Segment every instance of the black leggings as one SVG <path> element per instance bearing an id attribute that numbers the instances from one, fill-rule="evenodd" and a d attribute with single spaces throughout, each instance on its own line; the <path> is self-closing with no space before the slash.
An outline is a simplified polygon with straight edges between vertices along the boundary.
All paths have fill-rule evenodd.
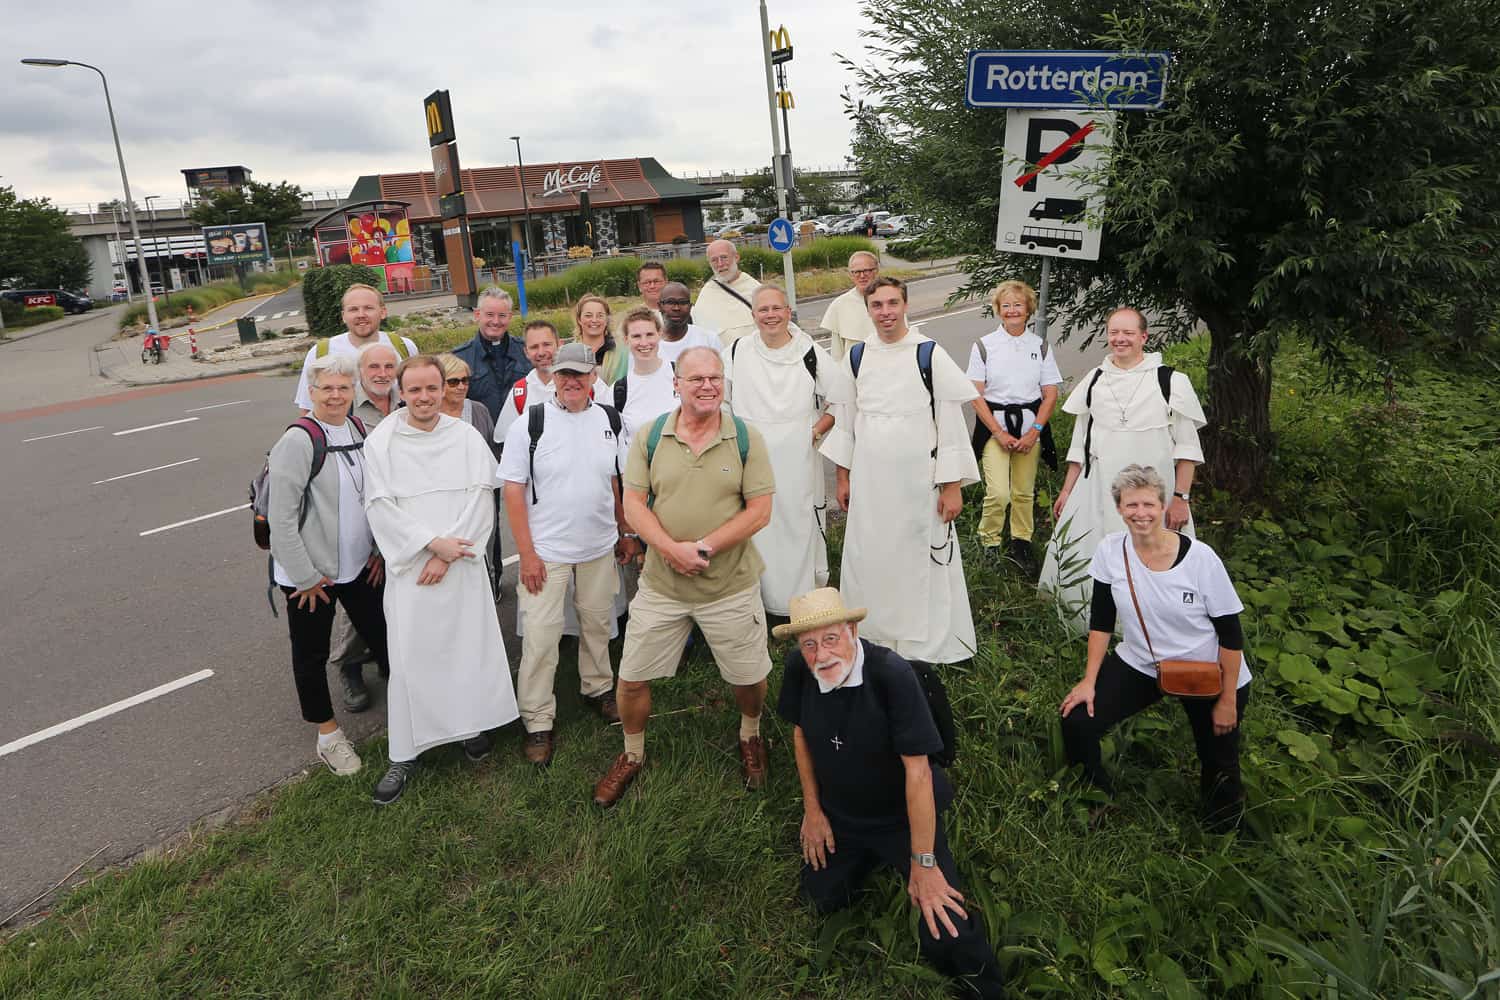
<path id="1" fill-rule="evenodd" d="M 293 588 L 282 586 L 286 596 L 287 622 L 291 641 L 293 674 L 304 721 L 320 724 L 334 719 L 326 669 L 334 611 L 332 602 L 317 600 L 309 611 L 299 608 L 292 595 L 296 592 Z M 369 584 L 367 567 L 354 581 L 325 588 L 346 611 L 356 632 L 365 641 L 383 673 L 388 673 L 387 635 L 382 603 L 383 588 Z"/>
<path id="2" fill-rule="evenodd" d="M 1163 697 L 1154 678 L 1136 670 L 1111 651 L 1104 660 L 1095 683 L 1094 715 L 1090 718 L 1085 705 L 1077 705 L 1062 721 L 1062 734 L 1069 764 L 1081 764 L 1088 780 L 1105 791 L 1113 792 L 1113 782 L 1102 764 L 1100 739 L 1118 723 L 1153 705 Z M 1211 820 L 1232 819 L 1241 807 L 1243 796 L 1238 755 L 1240 726 L 1224 736 L 1214 735 L 1212 719 L 1213 699 L 1179 698 L 1192 729 L 1201 767 L 1200 794 L 1205 812 Z M 1237 689 L 1237 721 L 1242 725 L 1249 694 L 1249 684 Z"/>

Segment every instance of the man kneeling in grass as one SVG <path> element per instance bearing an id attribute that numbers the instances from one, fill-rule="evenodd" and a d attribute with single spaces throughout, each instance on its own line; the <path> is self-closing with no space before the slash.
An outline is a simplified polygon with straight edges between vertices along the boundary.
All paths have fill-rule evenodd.
<path id="1" fill-rule="evenodd" d="M 790 622 L 772 629 L 777 639 L 796 637 L 797 645 L 786 656 L 778 712 L 794 726 L 794 752 L 804 800 L 801 887 L 821 914 L 847 908 L 864 879 L 880 865 L 907 873 L 909 899 L 920 909 L 919 946 L 925 960 L 956 980 L 961 995 L 995 999 L 1004 995 L 1000 970 L 979 913 L 968 914 L 938 813 L 952 801 L 952 787 L 927 755 L 943 750 L 943 742 L 911 665 L 890 649 L 858 638 L 857 625 L 867 610 L 846 608 L 837 589 L 822 588 L 790 600 Z"/>

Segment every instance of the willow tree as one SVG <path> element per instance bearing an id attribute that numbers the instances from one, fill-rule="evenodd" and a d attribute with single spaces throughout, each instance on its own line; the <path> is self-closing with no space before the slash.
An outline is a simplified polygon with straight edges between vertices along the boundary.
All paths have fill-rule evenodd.
<path id="1" fill-rule="evenodd" d="M 863 7 L 877 64 L 850 65 L 857 84 L 849 98 L 857 160 L 874 181 L 894 188 L 967 258 L 970 291 L 989 287 L 1002 276 L 1035 276 L 1037 260 L 993 250 L 1005 114 L 963 107 L 965 50 L 972 48 L 1077 48 L 1167 50 L 1173 57 L 1167 104 L 1159 111 L 1118 115 L 1104 221 L 1104 253 L 1098 263 L 1059 263 L 1054 269 L 1061 326 L 1072 335 L 1095 332 L 1108 308 L 1129 302 L 1165 317 L 1163 333 L 1180 335 L 1201 322 L 1210 336 L 1207 400 L 1211 421 L 1203 436 L 1211 481 L 1246 497 L 1264 488 L 1274 444 L 1269 417 L 1273 355 L 1280 336 L 1307 336 L 1337 371 L 1355 344 L 1392 359 L 1420 344 L 1472 345 L 1497 323 L 1500 265 L 1494 252 L 1500 227 L 1500 160 L 1495 153 L 1500 111 L 1500 1 L 1430 0 L 1417 6 L 1396 0 L 1163 0 L 1149 4 L 1036 0 L 1011 5 L 963 0 L 867 0 Z"/>

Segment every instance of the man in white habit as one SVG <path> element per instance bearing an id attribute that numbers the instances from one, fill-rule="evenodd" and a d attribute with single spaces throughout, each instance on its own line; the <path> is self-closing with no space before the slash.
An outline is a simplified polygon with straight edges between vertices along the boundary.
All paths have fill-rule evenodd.
<path id="1" fill-rule="evenodd" d="M 737 340 L 722 352 L 727 397 L 733 412 L 761 433 L 770 455 L 777 491 L 769 523 L 753 537 L 766 566 L 760 577 L 763 603 L 769 615 L 788 616 L 791 599 L 828 582 L 827 549 L 822 527 L 826 504 L 824 463 L 817 450 L 835 421 L 828 404 L 852 402 L 853 387 L 843 367 L 790 320 L 791 312 L 785 293 L 775 286 L 763 286 L 752 293 L 756 333 Z"/>
<path id="2" fill-rule="evenodd" d="M 460 740 L 469 759 L 480 759 L 492 748 L 487 732 L 517 719 L 519 714 L 487 571 L 481 558 L 494 526 L 495 459 L 483 437 L 467 422 L 440 413 L 444 379 L 435 357 L 417 354 L 402 363 L 396 376 L 405 408 L 386 418 L 365 442 L 366 508 L 372 532 L 388 563 L 384 603 L 392 670 L 388 690 L 389 769 L 374 791 L 376 805 L 390 804 L 400 797 L 421 751 Z"/>
<path id="3" fill-rule="evenodd" d="M 754 331 L 751 297 L 761 283 L 739 270 L 739 254 L 734 244 L 727 240 L 717 240 L 707 245 L 707 257 L 713 274 L 700 290 L 692 311 L 692 319 L 697 326 L 709 328 L 719 335 L 721 346 L 726 347 L 740 336 Z"/>
<path id="4" fill-rule="evenodd" d="M 820 324 L 832 334 L 829 350 L 836 359 L 846 355 L 850 344 L 871 339 L 876 335 L 864 298 L 864 292 L 878 275 L 879 261 L 875 254 L 865 251 L 857 251 L 848 260 L 848 271 L 854 286 L 836 298 L 825 311 Z"/>
<path id="5" fill-rule="evenodd" d="M 908 660 L 943 664 L 963 661 L 973 656 L 977 642 L 954 522 L 962 507 L 961 487 L 980 479 L 965 420 L 964 405 L 978 396 L 973 384 L 943 349 L 906 325 L 906 285 L 896 278 L 879 277 L 866 290 L 866 300 L 877 336 L 853 348 L 842 364 L 854 382 L 854 403 L 832 407 L 836 420 L 823 449 L 837 464 L 838 503 L 848 512 L 840 584 L 850 604 L 869 608 L 865 635 Z M 931 392 L 925 384 L 919 362 L 930 351 Z"/>

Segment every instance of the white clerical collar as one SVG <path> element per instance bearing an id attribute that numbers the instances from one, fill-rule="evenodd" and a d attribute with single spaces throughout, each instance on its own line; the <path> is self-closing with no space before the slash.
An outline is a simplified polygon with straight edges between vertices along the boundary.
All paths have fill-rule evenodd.
<path id="1" fill-rule="evenodd" d="M 814 677 L 822 694 L 827 694 L 834 690 L 861 686 L 863 678 L 863 666 L 865 658 L 863 643 L 855 639 L 856 654 L 852 668 L 844 681 L 838 684 L 827 684 L 815 673 Z"/>

